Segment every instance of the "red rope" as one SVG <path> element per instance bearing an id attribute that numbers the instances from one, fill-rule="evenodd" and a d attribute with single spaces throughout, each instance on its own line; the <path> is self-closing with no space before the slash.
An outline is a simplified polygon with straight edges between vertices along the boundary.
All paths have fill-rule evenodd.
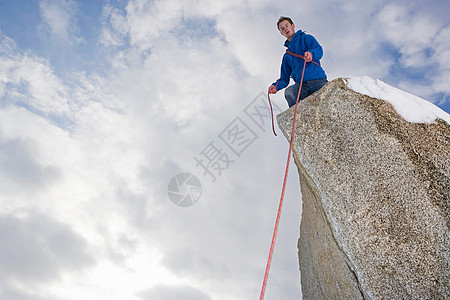
<path id="1" fill-rule="evenodd" d="M 292 52 L 287 49 L 286 52 L 288 54 L 292 56 L 300 58 L 306 60 L 305 58 L 306 57 L 298 54 L 296 54 Z M 319 63 L 316 62 L 311 60 L 311 62 L 319 66 L 320 66 Z"/>
<path id="2" fill-rule="evenodd" d="M 270 107 L 272 122 L 272 127 L 274 135 L 277 136 L 276 132 L 275 131 L 274 123 L 273 110 L 270 98 L 270 95 L 268 91 L 268 99 Z"/>
<path id="3" fill-rule="evenodd" d="M 267 263 L 262 287 L 260 296 L 260 300 L 263 300 L 267 283 L 270 267 L 272 259 L 274 247 L 278 230 L 278 227 L 281 214 L 282 207 L 285 191 L 287 180 L 288 173 L 291 154 L 295 129 L 297 110 L 300 94 L 302 86 L 303 80 L 306 64 L 306 60 L 304 60 L 302 75 L 298 94 L 295 107 L 291 136 L 289 149 L 285 174 L 279 206 L 277 215 L 275 225 L 274 231 L 271 244 Z"/>
<path id="4" fill-rule="evenodd" d="M 268 91 L 267 97 L 268 95 L 268 100 L 270 107 L 272 122 L 272 127 L 274 135 L 277 136 L 276 132 L 275 131 L 274 123 L 273 110 L 270 98 L 270 94 Z M 279 82 L 279 80 L 278 80 L 275 86 L 275 88 L 276 88 Z"/>

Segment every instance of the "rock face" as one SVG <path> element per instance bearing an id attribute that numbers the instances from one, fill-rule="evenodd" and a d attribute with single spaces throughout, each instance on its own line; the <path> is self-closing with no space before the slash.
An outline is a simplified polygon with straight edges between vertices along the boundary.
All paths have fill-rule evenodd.
<path id="1" fill-rule="evenodd" d="M 416 124 L 406 122 L 388 102 L 360 94 L 346 87 L 344 79 L 336 79 L 299 104 L 296 125 L 293 153 L 299 174 L 303 201 L 303 211 L 298 245 L 303 299 L 450 299 L 450 288 L 450 126 L 440 119 L 431 124 Z M 294 110 L 291 108 L 278 116 L 278 123 L 285 136 L 290 140 Z"/>

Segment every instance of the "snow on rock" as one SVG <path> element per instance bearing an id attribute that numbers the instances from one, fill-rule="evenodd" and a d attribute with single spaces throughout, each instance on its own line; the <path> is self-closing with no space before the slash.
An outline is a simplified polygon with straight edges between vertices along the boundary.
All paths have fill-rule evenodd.
<path id="1" fill-rule="evenodd" d="M 392 104 L 395 110 L 407 121 L 413 123 L 433 123 L 438 117 L 450 124 L 450 115 L 435 105 L 428 101 L 391 86 L 378 79 L 375 80 L 367 76 L 357 77 L 359 76 L 351 76 L 345 80 L 347 80 L 347 87 L 359 93 L 375 98 L 381 99 L 387 101 Z"/>

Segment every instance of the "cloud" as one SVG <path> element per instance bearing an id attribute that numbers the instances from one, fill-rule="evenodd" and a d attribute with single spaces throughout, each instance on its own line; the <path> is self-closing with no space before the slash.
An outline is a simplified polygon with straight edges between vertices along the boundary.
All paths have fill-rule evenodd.
<path id="1" fill-rule="evenodd" d="M 41 15 L 44 23 L 48 28 L 51 35 L 56 39 L 70 44 L 74 43 L 78 43 L 83 40 L 79 35 L 75 15 L 77 11 L 76 4 L 71 0 L 56 1 L 54 0 L 44 0 L 39 3 Z"/>
<path id="2" fill-rule="evenodd" d="M 189 300 L 209 300 L 213 299 L 203 292 L 195 288 L 188 286 L 183 286 L 157 285 L 157 286 L 142 292 L 138 294 L 140 294 L 141 299 L 146 300 L 154 299 L 163 300 L 176 300 L 180 299 Z"/>
<path id="3" fill-rule="evenodd" d="M 0 299 L 4 299 L 27 300 L 55 300 L 58 298 L 46 296 L 40 296 L 36 294 L 36 291 L 32 292 L 33 291 L 27 291 L 3 286 L 1 291 L 0 292 Z"/>
<path id="4" fill-rule="evenodd" d="M 101 34 L 99 38 L 99 43 L 107 47 L 123 46 L 125 45 L 127 36 L 129 31 L 129 27 L 127 23 L 126 18 L 125 12 L 117 8 L 110 5 L 104 5 L 102 12 L 102 29 Z"/>
<path id="5" fill-rule="evenodd" d="M 381 30 L 377 36 L 385 43 L 383 46 L 387 49 L 393 50 L 395 60 L 392 64 L 390 70 L 392 74 L 388 77 L 396 80 L 399 87 L 423 97 L 430 98 L 437 94 L 449 92 L 448 85 L 442 84 L 449 81 L 448 53 L 450 48 L 447 37 L 449 30 L 448 21 L 444 18 L 436 17 L 440 15 L 429 9 L 425 9 L 426 3 L 419 1 L 405 5 L 399 2 L 392 3 L 385 5 L 375 17 L 375 23 Z M 423 85 L 428 85 L 427 89 L 423 89 Z M 448 6 L 448 3 L 443 5 Z"/>
<path id="6" fill-rule="evenodd" d="M 2 178 L 0 185 L 1 190 L 8 194 L 13 193 L 14 190 L 25 188 L 35 192 L 39 189 L 41 189 L 55 183 L 54 181 L 60 176 L 60 170 L 55 166 L 46 166 L 39 163 L 33 156 L 32 152 L 35 147 L 32 142 L 18 139 L 7 140 L 5 141 L 0 139 L 0 144 L 2 151 L 0 154 L 0 178 Z"/>
<path id="7" fill-rule="evenodd" d="M 415 14 L 413 7 L 402 6 L 398 4 L 389 4 L 384 7 L 378 15 L 377 19 L 379 27 L 383 28 L 381 37 L 390 43 L 399 50 L 400 54 L 399 63 L 406 67 L 414 67 L 422 64 L 427 58 L 427 52 L 432 46 L 433 37 L 437 34 L 440 26 L 435 20 L 419 14 Z"/>
<path id="8" fill-rule="evenodd" d="M 24 212 L 18 216 L 1 214 L 0 219 L 0 238 L 1 242 L 0 251 L 0 276 L 3 287 L 9 287 L 26 285 L 30 288 L 50 281 L 61 280 L 64 273 L 70 274 L 80 272 L 94 264 L 96 260 L 89 254 L 87 242 L 68 226 L 49 217 L 35 212 Z"/>
<path id="9" fill-rule="evenodd" d="M 25 107 L 38 113 L 48 116 L 53 116 L 66 117 L 69 112 L 67 97 L 67 93 L 60 79 L 54 73 L 48 61 L 32 54 L 24 54 L 18 49 L 14 41 L 0 32 L 0 42 L 3 55 L 0 58 L 0 72 L 5 75 L 0 79 L 0 94 L 4 106 L 7 103 Z"/>

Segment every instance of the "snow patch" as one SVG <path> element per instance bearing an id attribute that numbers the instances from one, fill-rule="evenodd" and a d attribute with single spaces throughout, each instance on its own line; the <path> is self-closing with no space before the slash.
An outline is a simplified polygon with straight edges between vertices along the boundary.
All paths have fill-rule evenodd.
<path id="1" fill-rule="evenodd" d="M 450 124 L 450 115 L 432 103 L 428 101 L 389 85 L 378 79 L 375 80 L 367 76 L 351 76 L 346 79 L 347 87 L 359 93 L 375 98 L 381 99 L 391 103 L 396 111 L 407 121 L 413 123 L 433 123 L 438 117 Z"/>

